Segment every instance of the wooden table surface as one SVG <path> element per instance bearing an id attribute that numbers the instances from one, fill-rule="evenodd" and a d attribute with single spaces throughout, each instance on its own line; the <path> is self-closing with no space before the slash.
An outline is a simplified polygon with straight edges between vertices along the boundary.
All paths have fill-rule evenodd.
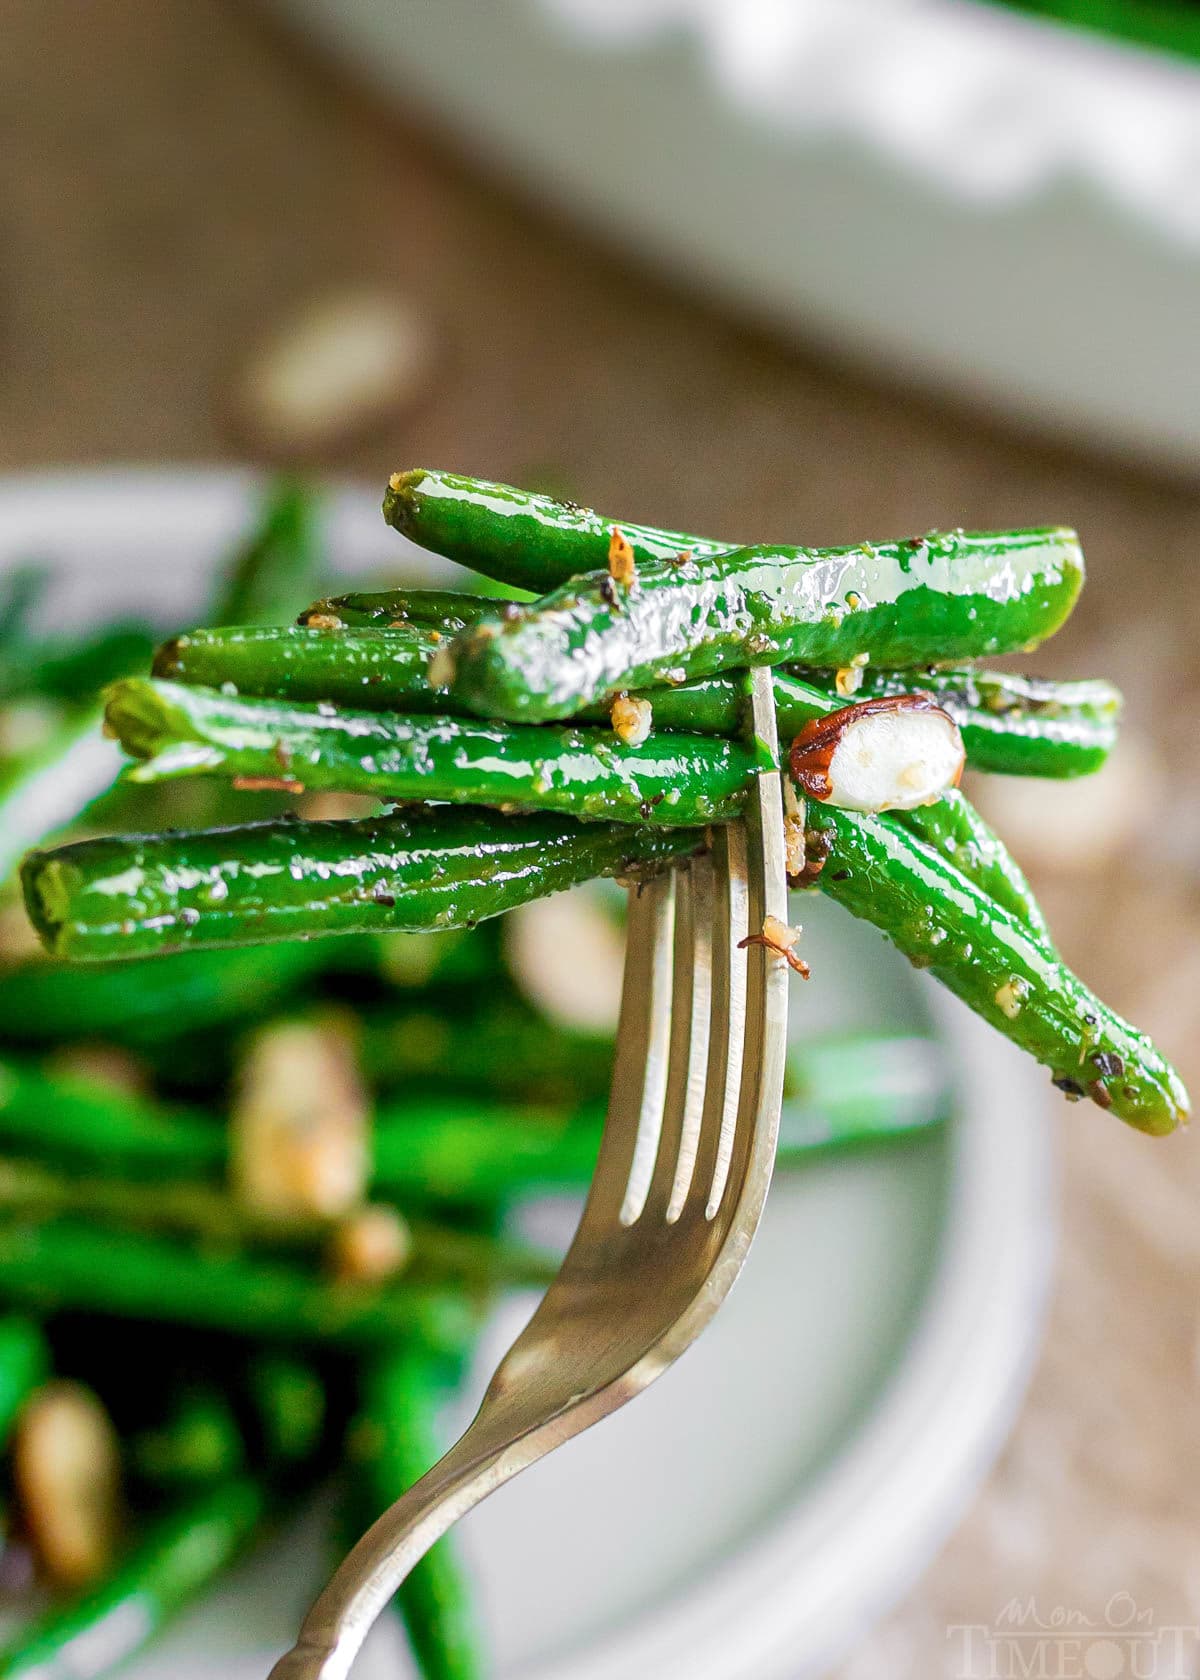
<path id="1" fill-rule="evenodd" d="M 1067 955 L 1111 1002 L 1152 1032 L 1200 1088 L 1196 1017 L 1200 980 L 1200 730 L 1186 708 L 1200 697 L 1200 496 L 1121 464 L 1034 442 L 846 373 L 726 319 L 589 245 L 455 159 L 452 146 L 385 115 L 231 0 L 0 0 L 0 470 L 55 463 L 245 458 L 223 421 L 237 359 L 292 305 L 329 288 L 376 281 L 427 312 L 442 347 L 437 377 L 410 412 L 319 464 L 381 481 L 396 463 L 436 462 L 515 482 L 550 479 L 598 506 L 685 529 L 826 542 L 954 524 L 979 527 L 1066 520 L 1081 528 L 1092 573 L 1084 604 L 1038 668 L 1112 675 L 1128 692 L 1131 745 L 1080 821 L 1048 797 L 1033 812 L 1060 832 L 1067 855 L 1087 840 L 1086 868 L 1034 841 L 1031 868 Z M 1065 1232 L 1049 1338 L 1017 1431 L 961 1527 L 910 1597 L 839 1671 L 842 1680 L 960 1673 L 948 1623 L 987 1622 L 1014 1597 L 1101 1614 L 1112 1594 L 1130 1593 L 1162 1623 L 1200 1623 L 1198 1151 L 1188 1137 L 1146 1141 L 1087 1105 L 1061 1108 Z M 997 813 L 1021 832 L 1031 827 L 1029 798 L 1009 788 Z"/>

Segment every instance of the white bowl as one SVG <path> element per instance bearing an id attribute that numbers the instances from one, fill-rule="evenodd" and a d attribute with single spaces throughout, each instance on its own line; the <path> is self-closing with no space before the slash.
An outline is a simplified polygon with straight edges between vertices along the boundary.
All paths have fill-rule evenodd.
<path id="1" fill-rule="evenodd" d="M 398 7 L 393 0 L 275 0 L 271 2 L 410 112 L 414 99 L 442 114 L 485 163 L 523 174 L 538 194 L 696 284 L 746 304 L 755 315 L 920 385 L 944 387 L 1046 430 L 1116 445 L 1195 472 L 1200 431 L 1200 66 L 968 0 L 487 0 L 448 0 Z"/>
<path id="2" fill-rule="evenodd" d="M 953 1065 L 959 1114 L 943 1132 L 778 1176 L 745 1277 L 702 1341 L 639 1401 L 528 1472 L 461 1525 L 499 1675 L 552 1680 L 768 1680 L 819 1675 L 913 1580 L 944 1539 L 1001 1445 L 1027 1379 L 1042 1324 L 1054 1229 L 1051 1089 L 1043 1076 L 859 924 L 827 905 L 804 903 L 805 943 L 815 979 L 792 989 L 795 1033 L 875 1027 L 937 1032 Z M 37 555 L 56 568 L 55 611 L 79 621 L 130 608 L 175 625 L 201 610 L 205 579 L 248 520 L 256 483 L 247 475 L 200 471 L 111 471 L 0 480 L 0 568 Z M 313 1512 L 278 1542 L 259 1551 L 127 1671 L 133 1680 L 203 1680 L 220 1664 L 228 1680 L 259 1680 L 329 1567 L 331 1543 Z M 450 578 L 452 572 L 384 529 L 373 494 L 341 489 L 329 503 L 330 571 Z M 396 1627 L 384 1622 L 362 1656 L 363 1680 L 410 1672 Z M 514 1298 L 495 1317 L 475 1365 L 475 1396 L 529 1302 Z M 470 1396 L 447 1428 L 465 1423 Z"/>

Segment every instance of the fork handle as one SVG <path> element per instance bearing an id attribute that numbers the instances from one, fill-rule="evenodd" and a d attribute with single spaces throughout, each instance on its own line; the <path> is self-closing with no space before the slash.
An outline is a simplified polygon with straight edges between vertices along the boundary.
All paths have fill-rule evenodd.
<path id="1" fill-rule="evenodd" d="M 344 1680 L 371 1627 L 416 1563 L 457 1520 L 529 1462 L 530 1456 L 519 1448 L 505 1453 L 505 1442 L 490 1448 L 480 1440 L 479 1417 L 454 1446 L 372 1525 L 346 1556 L 305 1617 L 295 1646 L 281 1657 L 271 1670 L 270 1680 Z"/>

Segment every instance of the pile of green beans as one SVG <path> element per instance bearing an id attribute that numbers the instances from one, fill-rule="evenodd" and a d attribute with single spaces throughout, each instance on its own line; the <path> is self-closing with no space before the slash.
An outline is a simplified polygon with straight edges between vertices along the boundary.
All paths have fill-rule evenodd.
<path id="1" fill-rule="evenodd" d="M 21 868 L 25 905 L 48 958 L 0 959 L 0 1312 L 0 1433 L 13 1434 L 24 1400 L 57 1371 L 93 1384 L 118 1424 L 135 1518 L 130 1546 L 89 1593 L 62 1596 L 0 1654 L 0 1676 L 44 1669 L 133 1595 L 146 1600 L 145 1636 L 338 1464 L 349 1533 L 368 1523 L 438 1456 L 436 1415 L 497 1290 L 544 1285 L 556 1262 L 506 1234 L 507 1214 L 524 1195 L 585 1190 L 597 1156 L 612 1038 L 549 1019 L 533 1001 L 495 918 L 600 875 L 626 882 L 687 860 L 743 808 L 758 761 L 746 737 L 748 664 L 771 664 L 781 740 L 861 699 L 926 693 L 958 724 L 970 768 L 1064 779 L 1098 769 L 1115 741 L 1121 697 L 1103 681 L 1059 683 L 977 668 L 972 660 L 1031 646 L 1062 624 L 1084 578 L 1072 532 L 953 533 L 835 550 L 747 547 L 604 518 L 580 506 L 448 474 L 414 470 L 391 479 L 384 515 L 410 537 L 525 598 L 400 588 L 327 594 L 295 617 L 321 569 L 311 506 L 285 485 L 225 574 L 207 625 L 162 644 L 148 677 L 110 666 L 106 723 L 133 760 L 109 808 L 144 831 L 33 850 Z M 1062 963 L 1026 877 L 965 796 L 956 790 L 909 813 L 857 814 L 809 799 L 801 812 L 805 881 L 869 923 L 1049 1070 L 1056 1084 L 1149 1132 L 1170 1131 L 1188 1108 L 1180 1080 L 1152 1044 L 1104 1006 Z M 244 1201 L 235 1142 L 257 1048 L 280 1029 L 336 1039 L 365 1105 L 364 1165 L 351 1214 L 267 1212 Z M 928 1043 L 887 1037 L 824 1041 L 790 1053 L 779 1153 L 784 1167 L 927 1132 L 951 1110 L 946 1077 Z M 444 1544 L 409 1578 L 398 1605 L 423 1674 L 460 1680 L 481 1671 L 462 1575 Z M 202 1381 L 181 1357 L 139 1404 L 72 1339 L 81 1323 L 116 1341 L 154 1330 L 171 1347 L 212 1343 Z M 373 1213 L 404 1247 L 382 1276 L 338 1273 L 348 1218 Z M 375 801 L 366 814 L 284 809 L 313 797 Z M 622 739 L 610 708 L 630 696 L 647 728 Z M 16 644 L 34 584 L 11 582 Z M 193 826 L 169 826 L 186 795 Z"/>

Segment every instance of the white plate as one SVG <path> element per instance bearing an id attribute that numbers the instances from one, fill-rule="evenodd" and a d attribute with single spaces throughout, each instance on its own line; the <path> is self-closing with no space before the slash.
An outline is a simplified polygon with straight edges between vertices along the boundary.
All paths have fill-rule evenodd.
<path id="1" fill-rule="evenodd" d="M 910 1583 L 945 1537 L 1001 1444 L 1027 1377 L 1040 1332 L 1054 1230 L 1051 1095 L 1046 1079 L 885 947 L 877 935 L 827 905 L 804 903 L 811 984 L 793 986 L 795 1032 L 869 1027 L 940 1031 L 954 1067 L 961 1113 L 946 1132 L 779 1177 L 743 1280 L 703 1340 L 642 1399 L 531 1470 L 463 1523 L 461 1537 L 475 1571 L 498 1675 L 552 1680 L 768 1680 L 817 1675 Z M 247 521 L 254 481 L 228 472 L 120 472 L 0 480 L 0 567 L 37 555 L 57 566 L 60 611 L 81 619 L 129 606 L 176 623 L 199 609 L 206 575 Z M 328 1566 L 312 1515 L 285 1538 L 252 1558 L 129 1671 L 134 1680 L 202 1680 L 220 1667 L 227 1680 L 260 1680 Z M 329 533 L 333 571 L 452 574 L 384 529 L 374 497 L 354 489 L 331 498 Z M 394 1626 L 382 1625 L 362 1659 L 364 1680 L 410 1672 Z M 476 1394 L 529 1302 L 515 1299 L 496 1317 L 475 1367 Z"/>
<path id="2" fill-rule="evenodd" d="M 832 344 L 859 361 L 996 406 L 1026 424 L 1131 448 L 1195 472 L 1200 432 L 1200 66 L 968 0 L 487 0 L 440 0 L 397 6 L 394 0 L 271 0 L 410 112 L 415 97 L 444 115 L 485 162 L 523 173 L 540 194 L 698 284 L 742 301 L 761 317 Z"/>

